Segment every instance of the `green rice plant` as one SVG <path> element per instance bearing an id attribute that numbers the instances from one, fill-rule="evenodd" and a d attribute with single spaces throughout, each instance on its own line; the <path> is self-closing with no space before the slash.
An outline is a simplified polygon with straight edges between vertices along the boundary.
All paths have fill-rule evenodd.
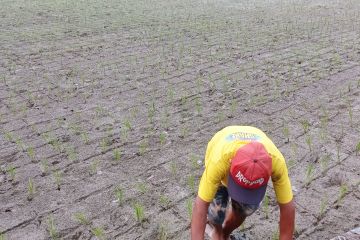
<path id="1" fill-rule="evenodd" d="M 313 179 L 314 171 L 314 165 L 313 163 L 309 163 L 307 166 L 306 170 L 305 185 L 309 185 Z"/>
<path id="2" fill-rule="evenodd" d="M 117 162 L 119 162 L 121 158 L 121 150 L 119 149 L 114 149 L 113 152 L 113 159 Z"/>
<path id="3" fill-rule="evenodd" d="M 309 147 L 309 151 L 312 152 L 312 138 L 310 134 L 307 134 L 305 138 L 305 141 L 308 147 Z"/>
<path id="4" fill-rule="evenodd" d="M 121 205 L 122 205 L 124 201 L 124 193 L 121 187 L 119 187 L 119 186 L 115 188 L 114 192 L 116 200 L 120 206 Z"/>
<path id="5" fill-rule="evenodd" d="M 173 161 L 171 161 L 170 166 L 171 173 L 174 178 L 176 178 L 177 174 L 177 168 L 178 170 L 177 163 Z"/>
<path id="6" fill-rule="evenodd" d="M 188 176 L 187 180 L 187 184 L 191 192 L 191 193 L 195 193 L 195 176 L 193 175 L 189 175 L 191 176 Z"/>
<path id="7" fill-rule="evenodd" d="M 356 155 L 359 155 L 360 151 L 360 141 L 359 141 L 356 146 L 355 149 Z"/>
<path id="8" fill-rule="evenodd" d="M 329 162 L 331 158 L 330 154 L 326 154 L 325 156 L 321 157 L 320 161 L 320 165 L 323 172 L 326 170 L 327 170 L 329 163 Z"/>
<path id="9" fill-rule="evenodd" d="M 318 216 L 319 220 L 320 219 L 322 218 L 324 214 L 328 204 L 328 200 L 327 196 L 326 196 L 322 198 L 320 204 Z"/>
<path id="10" fill-rule="evenodd" d="M 28 147 L 27 149 L 27 153 L 32 162 L 36 161 L 35 160 L 35 151 L 33 147 Z"/>
<path id="11" fill-rule="evenodd" d="M 193 200 L 190 198 L 189 197 L 186 201 L 186 207 L 190 220 L 192 216 L 193 206 Z"/>
<path id="12" fill-rule="evenodd" d="M 148 191 L 148 187 L 145 183 L 141 182 L 136 185 L 138 186 L 136 186 L 140 193 L 144 194 Z"/>
<path id="13" fill-rule="evenodd" d="M 130 120 L 126 118 L 127 119 L 125 119 L 123 124 L 125 129 L 128 131 L 129 131 L 133 128 L 132 127 Z"/>
<path id="14" fill-rule="evenodd" d="M 194 169 L 199 169 L 200 167 L 199 161 L 200 161 L 198 156 L 194 154 L 191 154 L 190 156 L 190 160 L 192 168 L 192 169 L 196 170 Z"/>
<path id="15" fill-rule="evenodd" d="M 166 240 L 168 239 L 168 235 L 167 228 L 165 224 L 161 223 L 159 226 L 158 233 L 158 238 L 156 239 L 161 240 Z"/>
<path id="16" fill-rule="evenodd" d="M 340 203 L 343 199 L 348 191 L 348 188 L 346 184 L 342 184 L 339 189 L 339 195 L 337 200 L 337 204 L 341 204 Z"/>
<path id="17" fill-rule="evenodd" d="M 168 208 L 170 205 L 170 200 L 167 196 L 163 195 L 160 195 L 159 200 L 160 206 L 164 209 L 168 209 Z"/>
<path id="18" fill-rule="evenodd" d="M 4 135 L 4 137 L 7 141 L 12 142 L 14 141 L 14 137 L 12 133 L 9 132 L 5 132 Z"/>
<path id="19" fill-rule="evenodd" d="M 91 223 L 83 212 L 76 212 L 74 215 L 75 220 L 79 223 L 83 225 L 90 225 L 90 223 Z"/>
<path id="20" fill-rule="evenodd" d="M 5 235 L 4 233 L 0 233 L 0 240 L 6 240 Z M 165 239 L 166 239 L 166 238 L 165 237 Z"/>
<path id="21" fill-rule="evenodd" d="M 28 193 L 27 200 L 30 201 L 33 199 L 35 192 L 35 187 L 32 179 L 30 178 L 29 177 L 28 184 Z"/>
<path id="22" fill-rule="evenodd" d="M 288 126 L 284 126 L 282 130 L 283 132 L 283 134 L 286 140 L 285 142 L 288 143 L 289 141 L 290 134 L 290 130 L 289 130 Z"/>
<path id="23" fill-rule="evenodd" d="M 185 125 L 183 125 L 180 130 L 180 133 L 179 137 L 183 139 L 187 137 L 188 135 L 188 131 L 189 133 L 188 127 Z"/>
<path id="24" fill-rule="evenodd" d="M 24 151 L 26 148 L 26 146 L 23 142 L 18 136 L 15 140 L 15 142 L 17 146 L 20 151 Z"/>
<path id="25" fill-rule="evenodd" d="M 279 240 L 280 239 L 279 230 L 278 228 L 275 232 L 273 232 L 271 239 L 272 240 Z"/>
<path id="26" fill-rule="evenodd" d="M 53 240 L 57 240 L 58 238 L 58 234 L 55 224 L 53 216 L 51 216 L 48 218 L 47 225 L 47 230 L 49 233 L 51 239 Z"/>
<path id="27" fill-rule="evenodd" d="M 90 142 L 88 133 L 84 132 L 82 132 L 80 136 L 84 144 L 88 145 Z"/>
<path id="28" fill-rule="evenodd" d="M 98 239 L 101 240 L 105 240 L 105 232 L 103 228 L 101 227 L 95 227 L 91 229 L 91 233 Z"/>
<path id="29" fill-rule="evenodd" d="M 135 217 L 138 222 L 141 223 L 144 221 L 145 217 L 144 211 L 144 207 L 141 203 L 137 202 L 133 205 L 133 206 L 135 214 Z"/>
<path id="30" fill-rule="evenodd" d="M 296 161 L 292 159 L 287 160 L 287 164 L 286 162 L 287 167 L 289 170 L 293 168 L 294 166 L 295 168 L 296 162 Z"/>
<path id="31" fill-rule="evenodd" d="M 58 191 L 59 189 L 60 191 L 62 180 L 62 175 L 60 171 L 54 171 L 53 174 L 54 180 Z"/>
<path id="32" fill-rule="evenodd" d="M 350 126 L 353 126 L 353 109 L 349 100 L 348 105 L 348 113 L 350 122 Z"/>
<path id="33" fill-rule="evenodd" d="M 145 137 L 143 140 L 142 139 L 139 145 L 139 155 L 142 156 L 144 155 L 147 150 L 148 146 L 148 141 Z"/>
<path id="34" fill-rule="evenodd" d="M 268 219 L 269 217 L 269 198 L 267 194 L 265 194 L 263 202 L 263 209 L 265 214 L 265 218 Z"/>
<path id="35" fill-rule="evenodd" d="M 16 172 L 16 168 L 14 166 L 10 165 L 9 167 L 8 165 L 7 172 L 8 173 L 10 177 L 10 181 L 14 181 L 15 179 Z"/>
<path id="36" fill-rule="evenodd" d="M 291 149 L 292 157 L 295 158 L 297 157 L 298 153 L 298 147 L 295 143 L 291 143 L 290 147 Z"/>
<path id="37" fill-rule="evenodd" d="M 198 114 L 201 114 L 202 110 L 202 105 L 199 97 L 195 99 L 195 108 Z"/>
<path id="38" fill-rule="evenodd" d="M 75 148 L 73 146 L 69 146 L 65 148 L 65 151 L 67 156 L 70 161 L 76 161 L 77 159 L 77 154 Z"/>
<path id="39" fill-rule="evenodd" d="M 309 124 L 308 120 L 304 120 L 306 119 L 300 121 L 300 122 L 303 128 L 305 134 L 306 133 L 309 131 L 310 123 Z"/>
<path id="40" fill-rule="evenodd" d="M 109 144 L 109 140 L 106 138 L 102 138 L 100 142 L 101 152 L 104 153 L 107 151 Z"/>
<path id="41" fill-rule="evenodd" d="M 40 162 L 41 166 L 40 166 L 42 174 L 40 175 L 44 176 L 48 174 L 49 172 L 49 164 L 47 160 L 43 160 Z"/>
<path id="42" fill-rule="evenodd" d="M 154 119 L 156 111 L 155 104 L 155 103 L 153 100 L 149 108 L 148 109 L 148 119 L 150 124 L 154 123 Z"/>
<path id="43" fill-rule="evenodd" d="M 90 165 L 90 175 L 93 175 L 97 173 L 98 166 L 100 162 L 99 161 L 98 159 L 94 160 Z"/>
<path id="44" fill-rule="evenodd" d="M 160 144 L 161 145 L 163 146 L 165 144 L 166 140 L 166 133 L 163 131 L 162 131 L 159 136 Z"/>
<path id="45" fill-rule="evenodd" d="M 339 163 L 341 159 L 340 157 L 341 145 L 339 142 L 338 142 L 336 145 L 337 160 Z"/>

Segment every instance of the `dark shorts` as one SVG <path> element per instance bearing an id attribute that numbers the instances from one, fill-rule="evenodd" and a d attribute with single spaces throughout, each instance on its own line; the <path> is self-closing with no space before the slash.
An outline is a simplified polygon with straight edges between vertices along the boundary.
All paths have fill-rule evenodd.
<path id="1" fill-rule="evenodd" d="M 250 216 L 251 215 L 258 209 L 260 204 L 256 205 L 245 204 L 239 203 L 235 201 L 230 198 L 226 187 L 222 186 L 220 186 L 212 202 L 209 207 L 208 212 L 208 219 L 210 223 L 220 225 L 222 224 L 225 218 L 226 212 L 227 207 L 228 209 L 229 203 L 230 202 L 231 202 L 231 206 L 235 213 L 244 217 Z"/>

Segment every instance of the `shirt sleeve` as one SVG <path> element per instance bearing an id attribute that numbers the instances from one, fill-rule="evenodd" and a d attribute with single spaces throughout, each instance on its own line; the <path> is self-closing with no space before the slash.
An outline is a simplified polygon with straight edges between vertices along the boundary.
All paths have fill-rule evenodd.
<path id="1" fill-rule="evenodd" d="M 222 170 L 218 168 L 215 164 L 208 164 L 203 173 L 200 181 L 198 195 L 201 199 L 207 202 L 211 202 L 215 196 L 216 193 L 218 188 L 221 183 L 221 181 L 224 177 L 224 174 Z"/>
<path id="2" fill-rule="evenodd" d="M 272 180 L 276 196 L 278 203 L 283 204 L 285 204 L 289 202 L 293 199 L 293 195 L 292 191 L 291 184 L 288 174 L 288 171 L 285 160 L 281 153 L 280 152 L 273 157 L 277 158 L 272 162 L 275 163 L 275 164 L 273 168 Z"/>

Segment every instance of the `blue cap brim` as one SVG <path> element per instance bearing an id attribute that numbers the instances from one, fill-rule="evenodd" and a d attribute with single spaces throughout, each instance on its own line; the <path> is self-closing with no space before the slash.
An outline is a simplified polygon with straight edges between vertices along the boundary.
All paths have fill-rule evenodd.
<path id="1" fill-rule="evenodd" d="M 236 183 L 233 179 L 229 173 L 228 178 L 228 190 L 230 197 L 234 200 L 239 203 L 249 204 L 253 204 L 255 205 L 260 204 L 266 192 L 267 184 L 264 185 L 259 188 L 255 189 L 247 189 L 242 187 Z"/>

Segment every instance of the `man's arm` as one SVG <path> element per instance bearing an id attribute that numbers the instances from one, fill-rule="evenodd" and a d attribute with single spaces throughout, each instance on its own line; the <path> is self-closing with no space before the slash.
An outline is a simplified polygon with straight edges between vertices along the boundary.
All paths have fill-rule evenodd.
<path id="1" fill-rule="evenodd" d="M 195 201 L 192 214 L 191 229 L 191 239 L 194 240 L 202 240 L 204 239 L 205 227 L 206 227 L 207 215 L 208 208 L 210 203 L 203 201 L 198 195 L 195 200 Z"/>
<path id="2" fill-rule="evenodd" d="M 295 207 L 294 200 L 292 200 L 288 203 L 284 204 L 279 204 L 280 210 L 280 240 L 292 240 L 293 238 L 294 229 L 295 221 Z"/>

